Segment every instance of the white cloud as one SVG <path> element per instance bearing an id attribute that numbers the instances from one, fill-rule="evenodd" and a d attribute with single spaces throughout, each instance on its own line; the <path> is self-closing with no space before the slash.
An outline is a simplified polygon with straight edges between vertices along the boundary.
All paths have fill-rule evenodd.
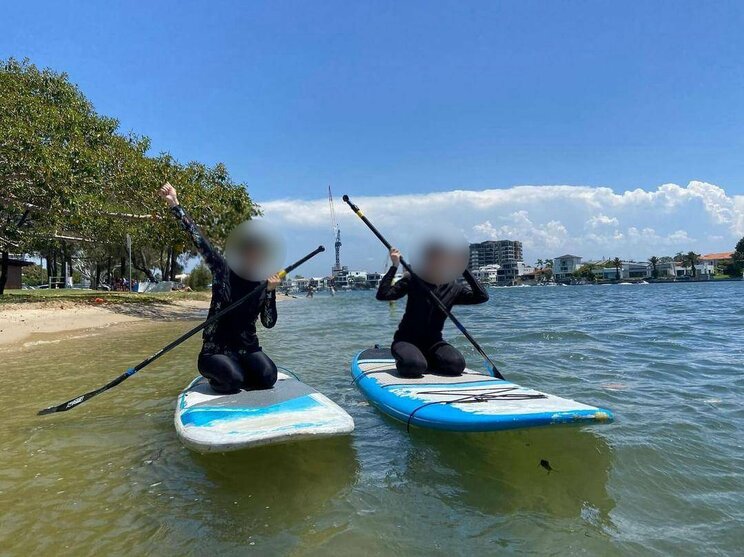
<path id="1" fill-rule="evenodd" d="M 589 218 L 586 222 L 587 226 L 593 228 L 598 228 L 604 226 L 619 226 L 619 222 L 617 218 L 608 216 L 600 213 Z"/>
<path id="2" fill-rule="evenodd" d="M 588 258 L 609 257 L 639 258 L 691 250 L 709 252 L 730 250 L 739 238 L 744 236 L 744 196 L 729 196 L 723 188 L 703 182 L 691 182 L 686 186 L 665 184 L 653 189 L 640 189 L 619 193 L 605 187 L 569 186 L 525 186 L 477 191 L 460 190 L 432 193 L 361 197 L 353 199 L 390 241 L 405 249 L 407 240 L 418 228 L 444 222 L 465 231 L 471 241 L 499 238 L 519 239 L 524 243 L 526 260 L 531 261 L 569 251 Z M 283 226 L 290 242 L 290 255 L 298 255 L 322 242 L 332 248 L 330 217 L 327 199 L 310 200 L 276 200 L 261 203 L 265 215 Z M 369 261 L 383 261 L 384 249 L 344 203 L 337 201 L 336 212 L 342 232 L 342 262 L 353 267 L 370 267 Z M 314 272 L 322 272 L 331 266 L 329 261 L 316 262 Z"/>
<path id="3" fill-rule="evenodd" d="M 508 217 L 508 223 L 495 228 L 489 220 L 473 226 L 474 235 L 469 238 L 473 241 L 480 241 L 490 239 L 510 239 L 522 241 L 525 249 L 560 249 L 566 242 L 568 238 L 568 232 L 566 228 L 560 221 L 552 220 L 543 224 L 536 224 L 530 219 L 527 210 L 521 210 L 513 213 Z"/>

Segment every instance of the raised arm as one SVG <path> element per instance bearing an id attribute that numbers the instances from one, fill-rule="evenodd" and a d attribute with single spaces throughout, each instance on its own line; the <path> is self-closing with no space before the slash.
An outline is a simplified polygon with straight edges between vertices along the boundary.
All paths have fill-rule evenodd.
<path id="1" fill-rule="evenodd" d="M 207 265 L 213 273 L 222 271 L 227 263 L 219 252 L 213 248 L 211 244 L 202 233 L 193 220 L 178 202 L 176 189 L 169 183 L 167 183 L 159 189 L 159 195 L 163 198 L 169 207 L 172 214 L 178 219 L 181 226 L 190 236 L 197 250 L 203 257 Z"/>
<path id="2" fill-rule="evenodd" d="M 381 280 L 376 295 L 376 300 L 387 301 L 400 299 L 408 293 L 410 277 L 405 275 L 393 285 L 393 280 L 397 271 L 400 260 L 400 252 L 396 249 L 391 247 L 390 254 L 392 265 L 388 270 Z"/>
<path id="3" fill-rule="evenodd" d="M 262 325 L 266 328 L 273 328 L 277 320 L 276 295 L 276 287 L 281 283 L 281 279 L 277 274 L 270 276 L 267 282 L 266 290 L 261 307 L 260 317 Z"/>
<path id="4" fill-rule="evenodd" d="M 489 297 L 488 293 L 472 274 L 471 274 L 469 270 L 464 270 L 463 277 L 465 278 L 466 284 L 461 286 L 461 290 L 455 299 L 454 303 L 460 305 L 471 305 L 483 303 L 488 301 Z"/>

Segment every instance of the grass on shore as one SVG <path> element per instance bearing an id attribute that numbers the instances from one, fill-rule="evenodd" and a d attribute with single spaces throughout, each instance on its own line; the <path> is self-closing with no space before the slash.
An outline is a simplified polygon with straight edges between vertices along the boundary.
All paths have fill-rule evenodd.
<path id="1" fill-rule="evenodd" d="M 38 290 L 6 290 L 4 295 L 0 297 L 0 306 L 4 304 L 57 302 L 66 302 L 96 304 L 95 298 L 101 298 L 105 303 L 116 304 L 170 304 L 176 301 L 185 300 L 209 300 L 211 295 L 210 291 L 194 292 L 135 293 L 123 292 L 111 292 L 82 289 L 42 289 Z"/>

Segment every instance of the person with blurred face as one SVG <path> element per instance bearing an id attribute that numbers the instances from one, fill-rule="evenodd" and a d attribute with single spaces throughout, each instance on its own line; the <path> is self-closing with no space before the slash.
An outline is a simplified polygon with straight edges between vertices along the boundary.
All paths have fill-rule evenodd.
<path id="1" fill-rule="evenodd" d="M 395 335 L 391 348 L 399 375 L 405 377 L 417 378 L 427 371 L 447 375 L 460 375 L 465 367 L 464 357 L 458 350 L 443 339 L 442 332 L 446 316 L 432 301 L 426 290 L 430 288 L 449 310 L 455 305 L 478 304 L 487 302 L 489 295 L 466 268 L 469 255 L 468 250 L 433 241 L 422 246 L 418 264 L 414 265 L 415 275 L 406 274 L 398 281 L 392 284 L 400 262 L 400 252 L 395 248 L 390 249 L 391 267 L 381 281 L 376 296 L 378 300 L 396 300 L 408 295 L 405 311 Z M 464 284 L 457 280 L 461 275 L 465 280 Z"/>
<path id="2" fill-rule="evenodd" d="M 272 329 L 277 319 L 276 297 L 275 292 L 282 279 L 276 274 L 268 276 L 266 288 L 262 288 L 240 306 L 206 327 L 203 332 L 203 346 L 198 358 L 198 370 L 209 382 L 212 389 L 219 393 L 228 394 L 244 390 L 272 388 L 277 379 L 277 366 L 261 349 L 256 332 L 256 322 L 259 316 L 264 327 Z M 238 226 L 230 235 L 223 255 L 214 249 L 191 218 L 179 204 L 175 188 L 167 182 L 158 192 L 189 236 L 212 273 L 212 297 L 209 312 L 210 317 L 256 289 L 266 277 L 279 251 L 278 240 L 254 221 L 247 221 Z"/>

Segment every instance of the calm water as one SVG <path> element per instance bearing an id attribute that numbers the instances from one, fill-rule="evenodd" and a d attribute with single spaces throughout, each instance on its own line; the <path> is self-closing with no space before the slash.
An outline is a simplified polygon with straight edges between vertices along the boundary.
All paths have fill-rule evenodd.
<path id="1" fill-rule="evenodd" d="M 373 342 L 387 343 L 401 312 L 363 292 L 282 303 L 278 328 L 262 334 L 266 352 L 349 410 L 358 429 L 348 438 L 265 448 L 229 455 L 199 456 L 181 447 L 172 427 L 175 396 L 193 375 L 198 342 L 190 342 L 112 391 L 64 415 L 35 417 L 36 410 L 105 382 L 189 327 L 185 322 L 128 325 L 63 342 L 48 342 L 0 354 L 0 554 L 88 555 L 117 554 L 199 555 L 207 552 L 304 555 L 482 555 L 496 552 L 547 555 L 734 555 L 744 545 L 744 324 L 744 283 L 495 289 L 488 306 L 456 310 L 508 378 L 546 391 L 614 409 L 616 424 L 582 429 L 572 427 L 472 435 L 412 431 L 383 417 L 365 403 L 347 377 L 350 357 Z M 467 353 L 470 367 L 482 366 L 468 345 L 450 331 L 450 338 Z M 538 464 L 547 458 L 556 471 L 549 474 Z"/>

